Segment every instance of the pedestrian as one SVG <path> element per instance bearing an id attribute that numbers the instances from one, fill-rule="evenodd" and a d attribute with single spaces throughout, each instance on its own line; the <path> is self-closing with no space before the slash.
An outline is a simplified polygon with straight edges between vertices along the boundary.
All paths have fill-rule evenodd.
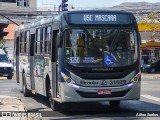
<path id="1" fill-rule="evenodd" d="M 81 33 L 78 34 L 77 43 L 77 48 L 76 55 L 79 57 L 84 57 L 85 51 L 85 43 L 83 39 L 82 38 Z"/>

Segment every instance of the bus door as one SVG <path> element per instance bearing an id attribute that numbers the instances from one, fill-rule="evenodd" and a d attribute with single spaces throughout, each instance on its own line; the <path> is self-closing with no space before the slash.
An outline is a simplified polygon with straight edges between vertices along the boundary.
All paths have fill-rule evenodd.
<path id="1" fill-rule="evenodd" d="M 35 55 L 34 60 L 34 75 L 35 85 L 35 89 L 37 93 L 41 94 L 45 93 L 43 92 L 44 90 L 44 84 L 43 86 L 44 78 L 44 68 L 45 64 L 44 55 Z"/>
<path id="2" fill-rule="evenodd" d="M 60 74 L 60 72 L 58 68 L 58 67 L 60 63 L 58 61 L 59 56 L 58 47 L 57 47 L 60 43 L 60 39 L 57 38 L 60 38 L 59 34 L 59 30 L 54 30 L 52 31 L 53 33 L 52 39 L 53 37 L 52 42 L 52 48 L 51 46 L 52 52 L 51 58 L 52 64 L 52 69 L 51 67 L 52 71 L 52 79 L 51 83 L 52 91 L 53 98 L 57 98 L 59 95 L 58 81 L 59 77 L 58 79 L 58 74 Z"/>
<path id="3" fill-rule="evenodd" d="M 31 88 L 31 90 L 35 90 L 35 86 L 34 73 L 34 48 L 35 38 L 35 34 L 31 34 L 30 48 L 30 60 L 29 58 L 30 64 L 29 69 L 30 73 L 29 71 L 30 75 L 29 73 L 30 77 L 28 78 L 30 78 Z"/>
<path id="4" fill-rule="evenodd" d="M 45 46 L 49 45 L 47 43 L 46 45 L 47 39 L 47 27 L 43 27 L 45 28 L 38 28 L 36 31 L 35 49 L 34 62 L 34 74 L 35 84 L 35 88 L 36 92 L 43 95 L 45 94 L 44 91 L 45 91 L 44 82 L 45 74 L 44 76 L 45 66 L 46 66 L 45 61 L 46 61 L 44 56 L 46 52 L 45 53 L 46 49 L 45 51 Z"/>

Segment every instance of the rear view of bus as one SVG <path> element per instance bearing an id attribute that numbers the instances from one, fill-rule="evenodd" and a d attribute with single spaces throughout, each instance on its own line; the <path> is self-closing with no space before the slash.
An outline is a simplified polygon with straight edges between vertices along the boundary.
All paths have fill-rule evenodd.
<path id="1" fill-rule="evenodd" d="M 60 89 L 59 90 L 61 98 L 61 102 L 75 102 L 98 101 L 109 101 L 110 105 L 118 106 L 122 100 L 136 100 L 140 99 L 140 87 L 141 83 L 140 64 L 140 37 L 138 31 L 136 20 L 132 13 L 115 11 L 71 11 L 69 12 L 64 12 L 61 17 L 62 23 L 61 27 L 62 33 L 63 42 L 62 49 L 59 55 L 60 59 L 59 63 L 60 65 L 59 70 L 61 78 L 59 84 Z"/>

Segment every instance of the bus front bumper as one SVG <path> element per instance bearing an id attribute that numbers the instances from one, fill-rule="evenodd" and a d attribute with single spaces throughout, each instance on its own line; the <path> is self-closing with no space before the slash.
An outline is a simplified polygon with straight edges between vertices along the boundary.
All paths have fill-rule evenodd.
<path id="1" fill-rule="evenodd" d="M 123 86 L 111 87 L 84 87 L 75 85 L 69 86 L 69 85 L 65 83 L 61 83 L 60 85 L 61 87 L 61 101 L 58 102 L 77 102 L 98 101 L 102 101 L 119 100 L 136 100 L 140 99 L 140 90 L 141 82 L 139 81 L 135 82 L 132 82 Z M 96 92 L 100 90 L 109 90 L 112 92 L 109 94 L 98 94 L 98 92 Z"/>

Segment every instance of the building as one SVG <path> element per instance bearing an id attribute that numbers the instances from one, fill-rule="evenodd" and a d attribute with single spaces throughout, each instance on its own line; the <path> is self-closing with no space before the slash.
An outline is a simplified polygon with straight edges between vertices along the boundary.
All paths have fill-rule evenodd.
<path id="1" fill-rule="evenodd" d="M 17 23 L 25 22 L 29 22 L 34 19 L 35 19 L 35 15 L 33 19 L 33 14 L 36 15 L 37 11 L 37 0 L 0 0 L 0 22 L 7 22 L 5 23 L 10 22 L 9 20 L 4 17 L 6 17 Z M 4 16 L 1 16 L 2 15 Z"/>
<path id="2" fill-rule="evenodd" d="M 142 57 L 145 61 L 145 63 L 152 62 L 158 59 L 160 59 L 160 23 L 138 23 L 138 26 L 142 41 L 140 48 L 141 48 L 141 55 Z"/>
<path id="3" fill-rule="evenodd" d="M 4 29 L 4 32 L 8 32 L 8 33 L 3 39 L 6 41 L 5 46 L 7 48 L 8 54 L 10 60 L 13 60 L 14 42 L 14 37 L 15 29 L 17 25 L 13 24 L 11 21 L 11 20 L 19 24 L 23 22 L 29 22 L 30 19 L 31 21 L 31 16 L 28 15 L 31 14 L 36 13 L 37 9 L 37 0 L 0 0 L 0 22 L 3 23 L 7 23 L 8 25 L 8 27 Z M 6 19 L 9 18 L 10 20 Z M 2 15 L 4 16 L 1 16 Z"/>
<path id="4" fill-rule="evenodd" d="M 0 11 L 3 12 L 7 12 L 5 13 L 10 12 L 30 12 L 38 10 L 37 9 L 37 0 L 0 0 Z"/>
<path id="5" fill-rule="evenodd" d="M 6 41 L 5 44 L 5 45 L 9 59 L 11 60 L 15 59 L 13 58 L 14 56 L 13 57 L 14 53 L 14 40 L 15 32 L 17 25 L 13 24 L 7 24 L 9 25 L 5 28 L 4 29 L 4 30 L 2 31 L 7 32 L 9 33 L 5 36 L 4 37 L 3 39 Z"/>

